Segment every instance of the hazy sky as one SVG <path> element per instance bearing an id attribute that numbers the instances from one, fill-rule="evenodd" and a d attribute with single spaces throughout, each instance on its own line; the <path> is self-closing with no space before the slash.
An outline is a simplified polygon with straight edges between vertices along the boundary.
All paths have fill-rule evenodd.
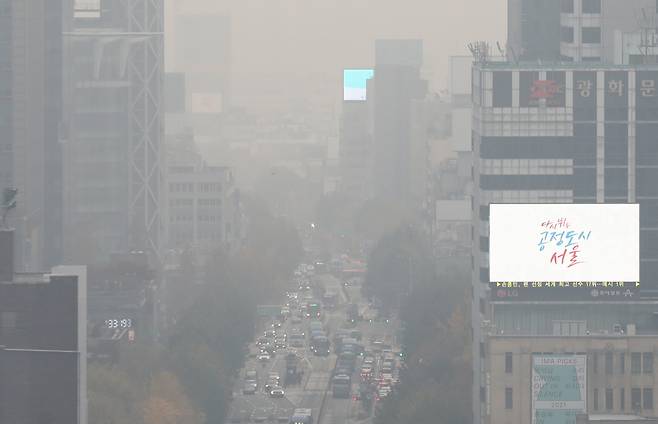
<path id="1" fill-rule="evenodd" d="M 232 69 L 236 86 L 243 86 L 247 80 L 258 87 L 258 73 L 283 73 L 291 75 L 324 75 L 342 78 L 342 69 L 346 67 L 368 67 L 374 62 L 374 40 L 380 38 L 419 38 L 424 40 L 424 74 L 435 87 L 447 86 L 448 55 L 467 54 L 466 43 L 477 40 L 498 41 L 504 44 L 506 33 L 506 0 L 167 0 L 169 13 L 230 13 L 232 22 Z"/>

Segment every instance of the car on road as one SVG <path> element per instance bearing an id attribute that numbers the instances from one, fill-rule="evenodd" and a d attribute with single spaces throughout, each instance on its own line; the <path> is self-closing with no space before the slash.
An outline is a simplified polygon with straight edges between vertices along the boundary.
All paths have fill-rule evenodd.
<path id="1" fill-rule="evenodd" d="M 282 398 L 285 396 L 285 392 L 284 391 L 281 387 L 278 386 L 274 386 L 270 391 L 270 397 L 275 398 Z"/>
<path id="2" fill-rule="evenodd" d="M 265 392 L 269 393 L 274 388 L 279 386 L 279 381 L 275 379 L 269 379 L 265 385 L 264 384 L 264 388 Z"/>
<path id="3" fill-rule="evenodd" d="M 258 423 L 262 422 L 266 422 L 269 418 L 269 415 L 267 410 L 261 408 L 254 410 L 254 411 L 252 415 L 252 421 Z"/>
<path id="4" fill-rule="evenodd" d="M 258 361 L 261 362 L 266 362 L 270 361 L 271 357 L 269 353 L 265 352 L 259 354 L 257 358 Z"/>
<path id="5" fill-rule="evenodd" d="M 255 382 L 251 381 L 247 381 L 244 385 L 243 390 L 243 394 L 246 395 L 252 395 L 256 393 L 257 389 L 257 385 Z"/>
<path id="6" fill-rule="evenodd" d="M 371 377 L 373 370 L 373 369 L 372 365 L 367 365 L 367 364 L 362 366 L 360 374 L 362 378 L 367 379 L 368 379 Z"/>
<path id="7" fill-rule="evenodd" d="M 250 369 L 245 372 L 245 380 L 248 381 L 257 381 L 258 377 L 258 371 L 256 370 Z"/>
<path id="8" fill-rule="evenodd" d="M 280 375 L 278 372 L 274 371 L 268 373 L 268 379 L 273 380 L 279 381 L 280 379 Z"/>
<path id="9" fill-rule="evenodd" d="M 264 333 L 264 337 L 268 339 L 271 339 L 276 337 L 276 331 L 274 330 L 266 330 Z"/>
<path id="10" fill-rule="evenodd" d="M 292 412 L 293 411 L 283 409 L 275 411 L 274 416 L 275 418 L 272 419 L 272 422 L 276 422 L 284 424 L 289 424 L 290 422 L 290 416 Z"/>

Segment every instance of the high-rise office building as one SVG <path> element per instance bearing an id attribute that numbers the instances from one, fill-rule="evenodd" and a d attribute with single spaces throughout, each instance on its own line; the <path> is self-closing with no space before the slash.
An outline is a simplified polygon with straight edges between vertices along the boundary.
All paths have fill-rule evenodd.
<path id="1" fill-rule="evenodd" d="M 561 4 L 561 43 L 560 47 L 561 57 L 563 61 L 618 63 L 644 63 L 642 57 L 650 53 L 648 49 L 656 46 L 656 2 L 652 0 L 563 0 Z M 624 35 L 639 34 L 645 41 L 635 45 L 623 40 Z M 624 50 L 634 50 L 629 52 L 623 57 Z M 651 52 L 654 57 L 656 53 Z"/>
<path id="2" fill-rule="evenodd" d="M 652 57 L 653 63 L 658 55 L 656 39 L 656 2 L 652 0 L 508 0 L 508 34 L 507 53 L 509 61 L 578 62 L 600 62 L 612 64 L 646 63 L 646 56 Z"/>
<path id="3" fill-rule="evenodd" d="M 339 139 L 340 187 L 340 192 L 352 200 L 363 200 L 371 196 L 372 158 L 372 121 L 374 98 L 372 78 L 374 74 L 373 69 L 345 69 L 344 74 L 344 92 L 341 115 Z M 371 97 L 367 96 L 370 87 Z"/>
<path id="4" fill-rule="evenodd" d="M 654 141 L 658 128 L 658 67 L 591 64 L 561 65 L 486 63 L 475 66 L 473 73 L 473 147 L 474 165 L 473 216 L 473 295 L 474 421 L 478 423 L 529 423 L 530 415 L 524 391 L 531 391 L 530 377 L 517 374 L 501 383 L 497 370 L 502 345 L 517 345 L 510 352 L 510 358 L 522 358 L 522 367 L 531 365 L 523 352 L 564 353 L 582 352 L 589 363 L 606 349 L 596 338 L 636 336 L 626 326 L 655 339 L 658 327 L 652 316 L 656 306 L 654 298 L 658 288 L 658 209 L 658 147 Z M 640 289 L 602 290 L 586 287 L 557 291 L 489 285 L 489 205 L 493 203 L 638 203 L 640 210 Z M 590 414 L 598 411 L 593 400 L 607 391 L 605 380 L 587 379 L 599 385 L 591 388 L 586 409 Z M 623 388 L 628 394 L 637 387 L 638 381 L 626 380 L 624 384 L 609 384 L 616 394 Z M 636 340 L 627 340 L 627 355 L 635 354 Z M 615 341 L 611 345 L 615 355 L 622 354 L 622 346 Z M 578 336 L 584 339 L 568 343 L 562 339 L 566 336 Z M 644 416 L 656 416 L 650 408 L 639 408 Z M 538 347 L 549 337 L 555 348 Z M 508 384 L 509 398 L 501 394 L 501 385 Z M 656 382 L 645 382 L 647 389 L 656 390 Z M 587 372 L 596 373 L 591 362 Z M 632 412 L 629 401 L 626 412 Z"/>
<path id="5" fill-rule="evenodd" d="M 560 56 L 560 0 L 508 0 L 508 30 L 507 51 L 509 60 L 534 61 L 538 60 L 547 61 L 558 61 Z"/>
<path id="6" fill-rule="evenodd" d="M 109 258 L 110 253 L 138 249 L 159 254 L 161 229 L 160 220 L 161 147 L 163 135 L 163 0 L 134 0 L 122 1 L 104 0 L 95 2 L 78 2 L 74 15 L 74 29 L 65 36 L 67 52 L 67 134 L 65 148 L 66 258 L 86 263 Z"/>
<path id="7" fill-rule="evenodd" d="M 17 208 L 10 223 L 16 230 L 17 251 L 15 256 L 18 267 L 23 270 L 38 270 L 60 262 L 62 241 L 62 157 L 59 128 L 62 120 L 62 74 L 63 44 L 62 35 L 67 19 L 65 11 L 70 8 L 70 0 L 1 0 L 0 5 L 0 134 L 0 188 L 15 187 L 19 192 Z"/>
<path id="8" fill-rule="evenodd" d="M 426 100 L 427 90 L 427 82 L 421 78 L 420 73 L 422 62 L 422 40 L 377 40 L 375 45 L 376 49 L 376 63 L 373 82 L 374 94 L 372 166 L 373 172 L 373 193 L 375 197 L 407 201 L 416 209 L 422 208 L 426 199 L 426 182 L 429 177 L 428 172 L 429 149 L 426 124 L 427 108 Z"/>

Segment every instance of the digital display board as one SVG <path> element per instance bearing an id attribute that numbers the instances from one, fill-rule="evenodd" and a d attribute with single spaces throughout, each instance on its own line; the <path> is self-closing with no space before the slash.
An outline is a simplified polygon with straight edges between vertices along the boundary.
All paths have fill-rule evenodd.
<path id="1" fill-rule="evenodd" d="M 634 300 L 639 296 L 640 282 L 615 282 L 611 281 L 599 282 L 535 282 L 498 282 L 490 283 L 491 300 L 504 302 L 513 301 L 594 301 L 617 301 Z"/>
<path id="2" fill-rule="evenodd" d="M 639 204 L 490 204 L 490 234 L 489 243 L 490 282 L 639 282 Z"/>
<path id="3" fill-rule="evenodd" d="M 368 80 L 372 78 L 374 74 L 374 70 L 370 69 L 346 69 L 344 72 L 344 101 L 363 101 L 367 100 L 366 85 Z"/>
<path id="4" fill-rule="evenodd" d="M 586 355 L 533 355 L 532 362 L 532 424 L 576 424 L 576 414 L 586 413 L 586 394 L 587 368 Z"/>

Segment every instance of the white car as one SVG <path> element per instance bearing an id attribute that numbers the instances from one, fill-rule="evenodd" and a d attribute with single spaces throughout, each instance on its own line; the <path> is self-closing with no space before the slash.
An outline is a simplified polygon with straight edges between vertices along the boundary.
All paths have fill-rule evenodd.
<path id="1" fill-rule="evenodd" d="M 267 353 L 262 353 L 258 355 L 257 360 L 260 362 L 268 362 L 271 358 L 271 356 Z"/>
<path id="2" fill-rule="evenodd" d="M 270 397 L 275 398 L 280 398 L 284 397 L 285 393 L 283 389 L 282 388 L 277 386 L 278 387 L 273 387 L 270 392 Z"/>

